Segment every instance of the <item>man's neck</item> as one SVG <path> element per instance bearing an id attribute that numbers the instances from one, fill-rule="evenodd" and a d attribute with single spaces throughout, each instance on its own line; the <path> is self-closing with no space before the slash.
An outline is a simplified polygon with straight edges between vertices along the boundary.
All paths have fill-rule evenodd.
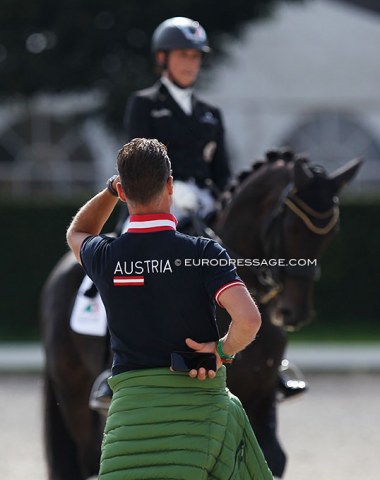
<path id="1" fill-rule="evenodd" d="M 171 211 L 167 209 L 154 209 L 142 207 L 137 207 L 139 208 L 128 208 L 130 215 L 134 215 L 153 214 L 171 214 Z"/>
<path id="2" fill-rule="evenodd" d="M 160 200 L 162 201 L 153 202 L 149 204 L 145 205 L 139 204 L 132 204 L 129 202 L 127 202 L 128 208 L 130 215 L 153 214 L 170 214 L 171 212 L 170 204 L 164 199 Z"/>

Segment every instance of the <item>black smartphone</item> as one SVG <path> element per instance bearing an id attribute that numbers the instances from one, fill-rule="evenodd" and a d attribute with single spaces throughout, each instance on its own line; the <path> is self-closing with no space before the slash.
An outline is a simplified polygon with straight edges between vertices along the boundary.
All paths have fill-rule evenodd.
<path id="1" fill-rule="evenodd" d="M 181 352 L 177 351 L 171 353 L 171 369 L 175 371 L 188 372 L 193 369 L 205 368 L 207 370 L 205 371 L 212 370 L 216 371 L 216 358 L 215 354 L 211 353 L 191 352 Z"/>

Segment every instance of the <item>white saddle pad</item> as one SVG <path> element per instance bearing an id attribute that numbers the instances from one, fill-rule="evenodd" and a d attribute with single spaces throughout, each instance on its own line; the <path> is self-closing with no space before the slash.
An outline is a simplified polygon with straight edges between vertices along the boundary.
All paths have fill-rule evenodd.
<path id="1" fill-rule="evenodd" d="M 99 336 L 105 336 L 107 331 L 107 320 L 105 308 L 98 292 L 93 299 L 83 295 L 92 285 L 92 280 L 87 276 L 85 276 L 80 287 L 75 301 L 70 320 L 70 325 L 73 331 L 81 334 Z"/>

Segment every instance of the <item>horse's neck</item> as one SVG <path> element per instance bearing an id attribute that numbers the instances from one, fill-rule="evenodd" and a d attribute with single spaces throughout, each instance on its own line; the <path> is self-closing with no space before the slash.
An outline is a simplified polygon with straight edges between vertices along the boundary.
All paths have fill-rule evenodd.
<path id="1" fill-rule="evenodd" d="M 224 211 L 222 213 L 216 225 L 216 232 L 223 242 L 228 248 L 241 256 L 248 257 L 252 251 L 259 251 L 259 222 L 257 220 L 259 212 L 254 208 L 249 210 L 237 204 L 230 206 Z M 257 219 L 252 221 L 253 217 Z"/>
<path id="2" fill-rule="evenodd" d="M 225 245 L 241 256 L 248 258 L 254 254 L 255 258 L 264 254 L 262 242 L 262 230 L 265 220 L 271 212 L 275 206 L 285 185 L 289 182 L 290 176 L 289 169 L 282 163 L 262 167 L 262 170 L 254 173 L 237 189 L 230 203 L 220 215 L 216 224 L 216 230 Z"/>

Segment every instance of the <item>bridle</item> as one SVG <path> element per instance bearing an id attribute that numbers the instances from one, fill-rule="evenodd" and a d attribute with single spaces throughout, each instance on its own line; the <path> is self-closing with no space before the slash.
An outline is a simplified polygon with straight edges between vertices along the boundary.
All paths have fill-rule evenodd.
<path id="1" fill-rule="evenodd" d="M 284 223 L 287 212 L 290 211 L 300 219 L 307 229 L 315 235 L 324 236 L 328 235 L 337 225 L 339 218 L 339 208 L 337 196 L 333 198 L 333 206 L 322 212 L 317 211 L 304 202 L 297 194 L 297 190 L 291 182 L 286 185 L 281 194 L 276 205 L 264 226 L 262 237 L 262 243 L 264 246 L 265 255 L 269 258 L 287 258 L 286 254 L 283 250 L 284 240 Z M 270 269 L 276 285 L 273 292 L 269 292 L 269 300 L 276 295 L 282 290 L 283 277 L 285 276 L 314 281 L 318 279 L 320 275 L 320 265 L 313 265 L 278 266 Z"/>

